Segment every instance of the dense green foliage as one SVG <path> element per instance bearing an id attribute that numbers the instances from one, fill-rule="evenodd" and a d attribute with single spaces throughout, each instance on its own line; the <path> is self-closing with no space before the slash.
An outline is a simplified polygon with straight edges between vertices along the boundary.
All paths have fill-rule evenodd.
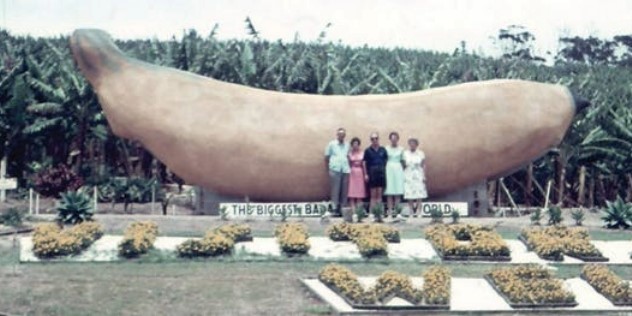
<path id="1" fill-rule="evenodd" d="M 396 93 L 449 85 L 467 81 L 501 78 L 516 78 L 564 84 L 590 100 L 595 106 L 578 116 L 556 155 L 548 155 L 534 162 L 532 176 L 524 168 L 504 180 L 518 204 L 531 199 L 531 203 L 543 204 L 546 182 L 554 179 L 553 196 L 567 205 L 603 205 L 606 200 L 622 195 L 632 199 L 632 113 L 630 108 L 632 97 L 632 69 L 625 66 L 594 62 L 589 63 L 570 48 L 551 67 L 513 53 L 498 59 L 477 56 L 459 48 L 452 54 L 396 48 L 350 47 L 346 45 L 326 42 L 323 35 L 311 43 L 297 41 L 290 43 L 264 41 L 253 35 L 252 40 L 216 40 L 213 34 L 204 37 L 191 30 L 181 38 L 168 41 L 149 40 L 117 41 L 122 50 L 130 55 L 150 63 L 178 68 L 221 80 L 265 89 L 298 93 L 355 95 L 359 94 Z M 92 89 L 78 72 L 69 53 L 67 38 L 38 38 L 15 36 L 0 30 L 0 154 L 5 153 L 10 158 L 9 174 L 26 180 L 36 170 L 64 163 L 69 165 L 90 184 L 102 183 L 112 176 L 128 176 L 157 177 L 160 182 L 177 180 L 138 143 L 118 138 L 112 134 Z"/>

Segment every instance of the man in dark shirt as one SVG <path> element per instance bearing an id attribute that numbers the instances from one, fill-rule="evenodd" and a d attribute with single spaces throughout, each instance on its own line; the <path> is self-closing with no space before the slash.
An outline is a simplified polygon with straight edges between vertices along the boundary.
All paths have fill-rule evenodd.
<path id="1" fill-rule="evenodd" d="M 384 147 L 380 146 L 379 141 L 379 136 L 377 132 L 373 132 L 370 136 L 371 144 L 365 151 L 364 156 L 364 168 L 366 180 L 368 182 L 370 190 L 370 207 L 371 209 L 377 204 L 382 202 L 382 195 L 386 182 L 385 171 L 385 167 L 388 157 L 387 153 Z"/>

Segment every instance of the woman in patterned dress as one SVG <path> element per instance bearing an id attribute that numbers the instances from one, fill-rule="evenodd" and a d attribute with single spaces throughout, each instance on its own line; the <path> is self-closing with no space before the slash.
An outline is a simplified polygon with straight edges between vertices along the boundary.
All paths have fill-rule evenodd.
<path id="1" fill-rule="evenodd" d="M 422 199 L 427 198 L 427 190 L 426 190 L 424 169 L 425 163 L 425 156 L 424 152 L 418 149 L 419 141 L 413 137 L 408 140 L 409 149 L 405 151 L 403 155 L 404 169 L 404 176 L 405 180 L 404 187 L 404 199 L 408 200 L 409 205 L 412 217 L 417 217 L 419 213 L 419 209 Z"/>
<path id="2" fill-rule="evenodd" d="M 402 162 L 403 158 L 402 157 L 404 149 L 398 145 L 399 135 L 396 131 L 389 134 L 390 146 L 386 147 L 388 158 L 386 166 L 386 187 L 384 193 L 387 198 L 387 216 L 395 217 L 397 215 L 401 215 L 393 212 L 400 204 L 401 197 L 404 193 L 404 176 Z"/>
<path id="3" fill-rule="evenodd" d="M 355 137 L 351 140 L 351 149 L 348 155 L 350 166 L 350 172 L 348 192 L 348 196 L 352 212 L 354 212 L 358 206 L 362 206 L 362 200 L 367 196 L 366 187 L 366 180 L 363 165 L 364 153 L 360 148 L 361 142 L 359 138 Z"/>

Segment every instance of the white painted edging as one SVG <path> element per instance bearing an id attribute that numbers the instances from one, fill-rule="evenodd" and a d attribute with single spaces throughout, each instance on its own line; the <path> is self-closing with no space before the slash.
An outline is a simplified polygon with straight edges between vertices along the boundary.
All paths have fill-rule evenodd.
<path id="1" fill-rule="evenodd" d="M 311 259 L 328 261 L 363 260 L 355 244 L 349 241 L 334 242 L 327 237 L 309 237 L 311 247 L 308 254 Z M 390 243 L 388 247 L 389 259 L 396 260 L 425 262 L 430 261 L 439 261 L 437 254 L 429 242 L 422 238 L 407 238 L 398 243 Z M 123 236 L 105 235 L 79 255 L 51 260 L 55 261 L 84 262 L 104 262 L 121 260 L 117 254 L 117 248 Z M 279 257 L 283 255 L 274 237 L 255 237 L 251 242 L 240 242 L 235 245 L 235 253 L 244 256 L 266 256 Z M 510 248 L 512 259 L 509 263 L 566 264 L 574 264 L 583 263 L 583 261 L 566 256 L 563 262 L 554 262 L 541 259 L 534 252 L 528 251 L 526 246 L 520 240 L 505 240 Z M 632 260 L 629 256 L 629 252 L 632 247 L 632 242 L 624 241 L 592 241 L 595 245 L 610 261 L 605 263 L 622 264 L 632 264 Z M 177 246 L 189 238 L 183 237 L 157 237 L 154 247 L 161 251 L 174 253 Z M 20 242 L 20 262 L 37 262 L 43 261 L 32 254 L 32 242 L 31 237 L 21 237 Z M 480 261 L 476 263 L 491 263 L 484 261 Z"/>
<path id="2" fill-rule="evenodd" d="M 450 311 L 473 311 L 480 312 L 509 311 L 514 310 L 491 286 L 484 278 L 452 278 Z M 595 291 L 589 284 L 579 278 L 565 280 L 568 289 L 575 294 L 578 305 L 574 307 L 549 309 L 553 311 L 558 310 L 584 310 L 607 311 L 632 311 L 632 307 L 628 306 L 616 307 L 608 300 Z M 332 307 L 339 313 L 366 313 L 367 310 L 355 310 L 341 297 L 317 279 L 302 279 L 303 284 L 324 301 Z M 358 279 L 365 288 L 371 285 L 377 277 L 359 277 Z M 423 285 L 423 278 L 417 277 L 410 278 L 418 289 Z"/>

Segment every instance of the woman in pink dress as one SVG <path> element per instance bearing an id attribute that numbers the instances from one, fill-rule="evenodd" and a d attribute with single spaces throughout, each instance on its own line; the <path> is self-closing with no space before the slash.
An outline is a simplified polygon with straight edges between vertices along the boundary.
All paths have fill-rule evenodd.
<path id="1" fill-rule="evenodd" d="M 362 200 L 366 198 L 366 190 L 365 177 L 363 165 L 364 153 L 360 148 L 361 142 L 359 138 L 355 137 L 351 140 L 351 149 L 348 155 L 350 164 L 350 171 L 348 192 L 348 196 L 352 212 L 355 212 L 357 206 L 362 204 Z"/>

